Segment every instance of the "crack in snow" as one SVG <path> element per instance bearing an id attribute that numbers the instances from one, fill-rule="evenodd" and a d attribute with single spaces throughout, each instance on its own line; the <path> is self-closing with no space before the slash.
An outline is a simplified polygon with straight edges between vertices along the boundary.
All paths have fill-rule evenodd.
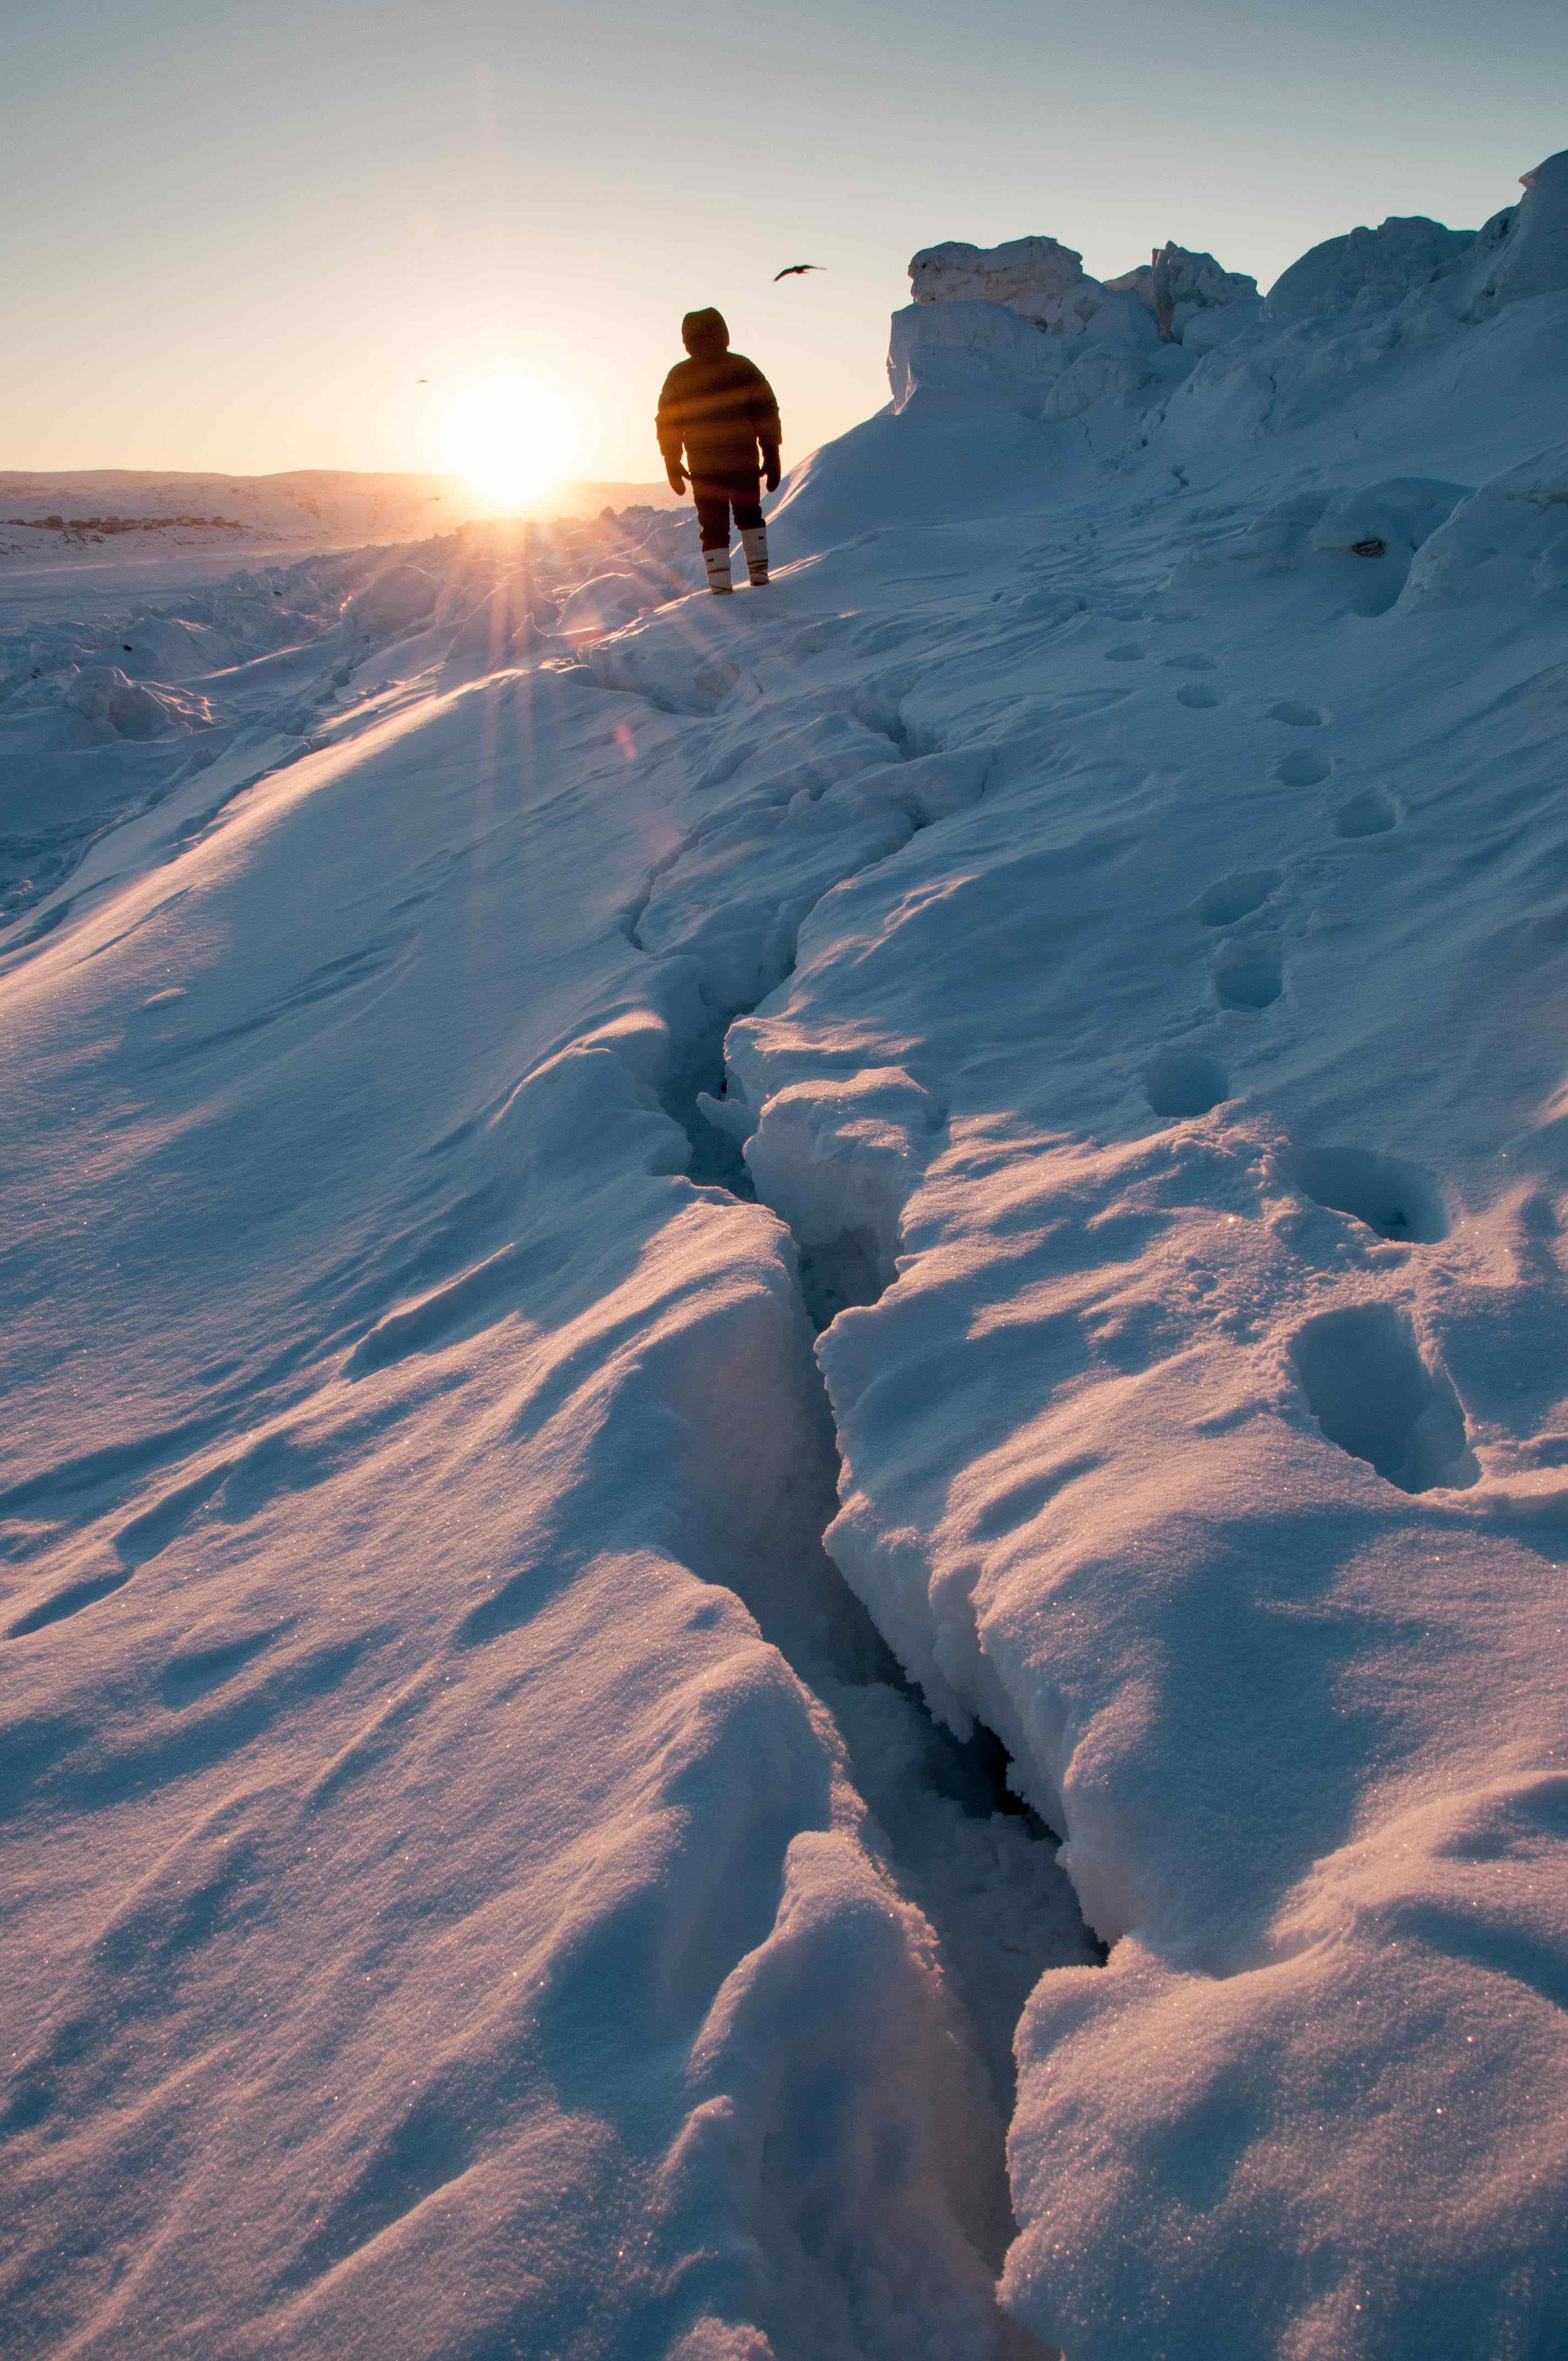
<path id="1" fill-rule="evenodd" d="M 855 1642 L 833 1667 L 785 1659 L 831 1712 L 848 1750 L 854 1779 L 887 1843 L 887 1868 L 929 1919 L 986 2059 L 1003 2118 L 1011 2114 L 1015 2081 L 1011 2037 L 1038 1977 L 1054 1966 L 1104 1961 L 1106 1949 L 1083 1924 L 1070 1884 L 1055 1860 L 1061 1839 L 1010 1786 L 1010 1757 L 994 1733 L 981 1724 L 961 1742 L 937 1719 L 826 1552 L 823 1562 L 839 1586 Z M 725 1059 L 729 1031 L 761 1004 L 737 1005 L 678 1041 L 660 1101 L 692 1145 L 691 1180 L 750 1204 L 761 1195 L 740 1138 L 703 1111 L 702 1099 L 718 1115 L 726 1105 Z M 820 1334 L 843 1308 L 874 1302 L 888 1282 L 873 1246 L 850 1224 L 837 1242 L 806 1241 L 778 1207 L 771 1206 L 791 1233 L 795 1285 L 812 1327 Z M 661 954 L 644 939 L 643 924 L 661 884 L 677 880 L 683 858 L 703 842 L 699 828 L 654 864 L 624 922 L 628 939 L 652 958 Z M 824 1464 L 808 1473 L 837 1501 L 841 1465 L 828 1389 L 813 1362 L 807 1384 L 818 1412 Z M 857 717 L 888 741 L 903 765 L 941 750 L 921 745 L 897 709 L 860 700 Z M 916 809 L 896 852 L 943 813 Z M 831 881 L 823 893 L 894 856 L 882 852 Z M 780 992 L 795 971 L 794 950 L 764 996 Z M 819 893 L 799 914 L 795 933 L 823 896 Z M 723 1001 L 705 972 L 706 1001 Z M 863 1668 L 868 1652 L 878 1671 L 868 1682 Z"/>

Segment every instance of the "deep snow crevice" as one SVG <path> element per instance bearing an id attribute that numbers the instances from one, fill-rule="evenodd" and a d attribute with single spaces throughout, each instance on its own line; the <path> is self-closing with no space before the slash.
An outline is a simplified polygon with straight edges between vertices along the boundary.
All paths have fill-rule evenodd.
<path id="1" fill-rule="evenodd" d="M 762 1599 L 748 1602 L 766 1636 L 829 1711 L 842 1738 L 854 1784 L 872 1815 L 890 1876 L 927 1916 L 985 2059 L 1003 2120 L 1014 2107 L 1013 2033 L 1031 1990 L 1049 1967 L 1104 1961 L 1105 1950 L 1083 1923 L 1070 1883 L 1056 1862 L 1060 1839 L 1014 1791 L 1003 1742 L 982 1725 L 961 1741 L 935 1716 L 819 1540 L 804 1578 L 815 1592 L 830 1585 L 840 1604 L 806 1649 Z M 793 973 L 798 926 L 832 885 L 872 867 L 946 812 L 940 779 L 926 802 L 917 787 L 904 808 L 908 826 L 899 841 L 833 877 L 792 914 L 787 960 L 780 960 L 780 910 L 774 898 L 708 902 L 703 925 L 673 955 L 697 959 L 700 986 L 674 996 L 685 1019 L 673 1024 L 659 1102 L 689 1142 L 688 1178 L 748 1203 L 763 1197 L 744 1150 L 762 1112 L 737 1102 L 727 1090 L 728 1032 Z M 832 1235 L 806 1235 L 781 1206 L 771 1206 L 790 1233 L 796 1296 L 811 1330 L 819 1334 L 847 1307 L 874 1303 L 893 1277 L 885 1245 L 850 1210 Z M 814 1356 L 801 1355 L 801 1431 L 817 1438 L 800 1478 L 803 1491 L 819 1497 L 824 1533 L 839 1499 L 840 1455 L 828 1390 Z M 654 866 L 623 922 L 628 939 L 652 959 L 671 952 L 648 936 L 646 920 L 661 885 L 677 880 L 684 855 L 701 861 L 731 821 L 722 812 L 695 830 Z M 884 736 L 906 766 L 935 754 L 883 706 L 857 719 Z M 734 994 L 737 938 L 765 936 L 751 955 L 766 990 L 749 1001 Z M 962 754 L 951 809 L 980 793 L 992 761 L 989 750 Z M 814 805 L 833 780 L 815 783 Z"/>
<path id="2" fill-rule="evenodd" d="M 886 1287 L 875 1242 L 864 1230 L 850 1226 L 837 1240 L 818 1242 L 807 1247 L 796 1240 L 798 1274 L 803 1300 L 814 1330 L 820 1334 L 843 1310 L 873 1305 Z"/>
<path id="3" fill-rule="evenodd" d="M 904 851 L 916 835 L 978 800 L 996 759 L 992 747 L 948 749 L 905 724 L 895 702 L 857 699 L 850 716 L 828 708 L 784 735 L 763 779 L 707 814 L 652 864 L 619 920 L 629 943 L 650 957 L 676 957 L 696 962 L 702 1014 L 675 1027 L 659 1101 L 689 1140 L 692 1179 L 723 1185 L 749 1202 L 757 1192 L 740 1148 L 755 1126 L 755 1114 L 729 1093 L 725 1046 L 729 1028 L 750 1016 L 795 972 L 801 928 L 828 894 Z M 802 1239 L 803 1279 L 818 1329 L 848 1305 L 873 1301 L 877 1291 L 864 1243 L 850 1238 L 828 1245 Z M 725 785 L 747 766 L 744 750 L 731 745 L 709 756 L 700 783 Z M 869 737 L 883 737 L 898 760 L 896 778 L 865 747 Z"/>
<path id="4" fill-rule="evenodd" d="M 718 1015 L 701 1035 L 679 1047 L 659 1093 L 661 1105 L 685 1135 L 689 1148 L 688 1176 L 696 1184 L 720 1186 L 742 1202 L 754 1202 L 757 1191 L 744 1157 L 741 1138 L 707 1116 L 699 1102 L 706 1098 L 716 1104 L 723 1093 L 725 1082 L 724 1044 L 729 1021 Z"/>
<path id="5" fill-rule="evenodd" d="M 979 2043 L 1003 2120 L 1011 2116 L 1014 2087 L 1013 2033 L 1035 1983 L 1053 1966 L 1103 1963 L 1107 1951 L 1083 1923 L 1072 1886 L 1056 1861 L 1061 1839 L 1015 1792 L 1011 1783 L 1011 1759 L 996 1733 L 979 1723 L 962 1741 L 935 1715 L 827 1551 L 819 1545 L 808 1576 L 814 1587 L 829 1586 L 840 1602 L 829 1647 L 806 1653 L 762 1611 L 758 1621 L 798 1676 L 828 1709 L 843 1741 L 854 1785 L 872 1815 L 884 1866 L 900 1890 L 919 1907 L 934 1929 L 944 1963 Z M 801 1483 L 824 1497 L 823 1532 L 839 1500 L 841 1464 L 830 1398 L 814 1357 L 801 1356 L 798 1379 L 817 1446 Z"/>

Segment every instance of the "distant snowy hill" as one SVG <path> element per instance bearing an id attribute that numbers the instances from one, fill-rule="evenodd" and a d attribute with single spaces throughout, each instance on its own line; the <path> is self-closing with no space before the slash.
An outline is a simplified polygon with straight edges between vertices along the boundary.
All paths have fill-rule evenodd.
<path id="1" fill-rule="evenodd" d="M 16 2355 L 736 2361 L 1560 2361 L 1568 2266 L 1568 1836 L 1563 1586 L 1568 1556 L 1568 154 L 1475 235 L 1403 218 L 1318 247 L 1262 296 L 1209 255 L 1101 283 L 1055 238 L 927 249 L 893 326 L 889 408 L 796 467 L 774 505 L 773 587 L 710 598 L 688 510 L 461 532 L 244 569 L 195 597 L 0 631 L 0 982 L 6 1400 L 0 1783 L 10 1836 L 0 2299 Z"/>

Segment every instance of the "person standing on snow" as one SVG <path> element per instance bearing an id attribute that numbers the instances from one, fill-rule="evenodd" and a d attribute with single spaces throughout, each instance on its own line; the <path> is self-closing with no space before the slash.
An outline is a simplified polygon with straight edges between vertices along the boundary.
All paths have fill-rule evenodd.
<path id="1" fill-rule="evenodd" d="M 720 596 L 732 591 L 729 528 L 731 509 L 745 554 L 751 587 L 765 587 L 769 578 L 766 532 L 760 506 L 760 477 L 771 492 L 779 486 L 781 428 L 776 400 L 765 377 L 749 358 L 729 351 L 729 327 L 717 309 L 688 313 L 682 322 L 682 337 L 689 357 L 670 370 L 659 399 L 656 434 L 673 490 L 684 492 L 689 474 L 709 588 Z"/>

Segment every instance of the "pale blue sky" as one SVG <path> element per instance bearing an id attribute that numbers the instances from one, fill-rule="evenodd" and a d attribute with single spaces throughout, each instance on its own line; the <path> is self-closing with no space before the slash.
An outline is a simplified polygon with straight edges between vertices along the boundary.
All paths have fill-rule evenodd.
<path id="1" fill-rule="evenodd" d="M 658 473 L 648 419 L 685 307 L 715 301 L 778 387 L 794 456 L 882 401 L 887 313 L 905 297 L 908 254 L 937 238 L 1057 235 L 1102 274 L 1129 267 L 1168 235 L 1267 281 L 1312 242 L 1396 211 L 1473 225 L 1517 195 L 1517 174 L 1568 142 L 1568 12 L 1559 0 L 1309 0 L 1102 1 L 1083 8 L 1027 0 L 730 0 L 708 8 L 685 0 L 9 0 L 0 25 L 0 305 L 9 361 L 0 390 L 0 467 L 434 467 L 442 403 L 477 376 L 519 367 L 562 392 L 580 414 L 583 473 L 644 479 Z M 773 271 L 798 259 L 829 268 L 774 288 Z"/>

